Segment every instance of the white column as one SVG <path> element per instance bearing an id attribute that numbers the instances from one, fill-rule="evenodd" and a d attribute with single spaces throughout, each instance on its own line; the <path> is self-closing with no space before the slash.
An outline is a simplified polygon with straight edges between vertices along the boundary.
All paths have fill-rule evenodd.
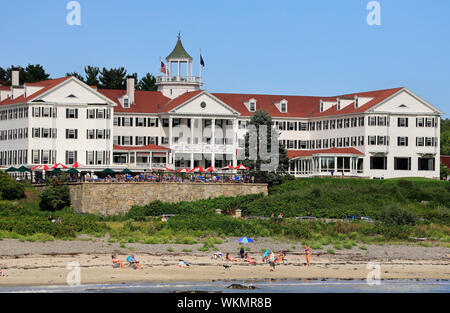
<path id="1" fill-rule="evenodd" d="M 182 76 L 180 74 L 180 61 L 178 61 L 178 76 Z"/>
<path id="2" fill-rule="evenodd" d="M 233 133 L 233 138 L 232 136 L 233 144 L 233 167 L 236 167 L 237 165 L 237 157 L 236 153 L 237 147 L 237 131 L 238 133 L 237 124 L 237 119 L 233 119 L 232 121 Z"/>
<path id="3" fill-rule="evenodd" d="M 172 117 L 169 117 L 169 147 L 171 150 L 171 155 L 170 160 L 171 158 L 171 163 L 174 163 L 174 152 L 172 146 L 173 142 L 172 133 L 172 125 L 173 121 Z"/>
<path id="4" fill-rule="evenodd" d="M 212 141 L 211 158 L 211 162 L 213 167 L 214 167 L 215 153 L 215 124 L 216 120 L 214 119 L 212 119 Z"/>
<path id="5" fill-rule="evenodd" d="M 150 151 L 150 160 L 149 161 L 150 169 L 153 167 L 152 164 L 153 153 L 154 152 Z"/>

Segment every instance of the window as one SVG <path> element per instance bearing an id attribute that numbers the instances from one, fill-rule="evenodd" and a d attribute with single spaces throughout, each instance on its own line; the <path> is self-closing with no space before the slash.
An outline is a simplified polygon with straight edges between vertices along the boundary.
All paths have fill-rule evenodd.
<path id="1" fill-rule="evenodd" d="M 387 136 L 377 136 L 377 145 L 388 145 L 388 141 L 389 141 Z"/>
<path id="2" fill-rule="evenodd" d="M 424 118 L 416 118 L 416 127 L 424 127 Z"/>
<path id="3" fill-rule="evenodd" d="M 130 117 L 127 117 L 123 118 L 123 126 L 128 127 L 134 126 L 132 124 L 132 119 L 134 119 Z"/>
<path id="4" fill-rule="evenodd" d="M 399 116 L 397 126 L 400 127 L 408 127 L 408 118 L 400 118 Z"/>
<path id="5" fill-rule="evenodd" d="M 157 119 L 155 118 L 150 118 L 149 121 L 149 125 L 147 126 L 151 127 L 155 127 L 159 126 L 157 124 Z"/>
<path id="6" fill-rule="evenodd" d="M 169 127 L 169 119 L 163 119 L 162 121 L 163 127 Z"/>
<path id="7" fill-rule="evenodd" d="M 376 136 L 368 136 L 368 145 L 376 145 Z"/>
<path id="8" fill-rule="evenodd" d="M 95 110 L 93 109 L 88 109 L 87 112 L 87 118 L 90 119 L 95 119 Z"/>
<path id="9" fill-rule="evenodd" d="M 66 139 L 77 139 L 78 130 L 76 129 L 66 129 Z"/>
<path id="10" fill-rule="evenodd" d="M 435 169 L 435 158 L 418 158 L 418 170 L 421 171 L 434 171 Z"/>
<path id="11" fill-rule="evenodd" d="M 145 118 L 136 118 L 136 127 L 144 127 L 145 125 Z"/>
<path id="12" fill-rule="evenodd" d="M 383 116 L 378 116 L 380 117 L 377 117 L 378 126 L 386 126 L 388 125 L 388 121 L 387 117 Z"/>
<path id="13" fill-rule="evenodd" d="M 103 109 L 97 109 L 96 112 L 96 118 L 99 119 L 104 119 L 105 117 L 105 110 Z"/>
<path id="14" fill-rule="evenodd" d="M 416 146 L 424 146 L 424 137 L 416 137 Z"/>
<path id="15" fill-rule="evenodd" d="M 425 126 L 428 127 L 435 127 L 435 122 L 434 118 L 426 118 L 425 121 Z"/>
<path id="16" fill-rule="evenodd" d="M 411 170 L 411 158 L 409 157 L 394 157 L 394 170 Z"/>
<path id="17" fill-rule="evenodd" d="M 141 146 L 145 145 L 145 137 L 141 136 L 136 136 L 136 140 L 135 144 L 139 146 Z"/>
<path id="18" fill-rule="evenodd" d="M 86 155 L 87 164 L 92 165 L 94 164 L 94 151 L 87 151 L 86 153 L 87 157 Z"/>
<path id="19" fill-rule="evenodd" d="M 51 108 L 49 107 L 43 107 L 42 110 L 42 117 L 51 117 Z"/>
<path id="20" fill-rule="evenodd" d="M 256 102 L 254 101 L 250 101 L 249 104 L 249 111 L 253 112 L 256 111 Z"/>
<path id="21" fill-rule="evenodd" d="M 70 108 L 66 109 L 66 118 L 69 119 L 77 119 L 78 117 L 78 109 L 68 109 Z"/>
<path id="22" fill-rule="evenodd" d="M 364 117 L 360 117 L 359 116 L 358 121 L 360 127 L 364 126 L 364 122 L 365 118 Z"/>
<path id="23" fill-rule="evenodd" d="M 113 125 L 115 126 L 119 126 L 119 118 L 118 117 L 114 117 L 113 121 Z"/>
<path id="24" fill-rule="evenodd" d="M 169 144 L 169 138 L 167 137 L 161 137 L 161 144 Z"/>
<path id="25" fill-rule="evenodd" d="M 281 102 L 281 111 L 282 113 L 286 113 L 287 111 L 287 104 L 283 102 L 282 104 Z"/>
<path id="26" fill-rule="evenodd" d="M 370 169 L 375 170 L 386 170 L 387 168 L 387 157 L 370 157 Z"/>
<path id="27" fill-rule="evenodd" d="M 370 116 L 368 120 L 368 125 L 371 126 L 376 126 L 376 117 L 372 116 Z"/>
<path id="28" fill-rule="evenodd" d="M 65 154 L 65 164 L 75 164 L 73 163 L 77 162 L 77 151 L 66 151 Z"/>
<path id="29" fill-rule="evenodd" d="M 122 139 L 123 137 L 122 142 L 122 144 L 125 145 L 129 146 L 133 144 L 132 143 L 131 138 L 133 137 L 127 136 L 123 136 Z"/>
<path id="30" fill-rule="evenodd" d="M 433 143 L 434 139 L 433 141 L 434 138 L 430 137 L 426 137 L 425 140 L 425 146 L 434 146 L 434 141 Z"/>
<path id="31" fill-rule="evenodd" d="M 123 100 L 123 104 L 124 108 L 129 108 L 129 99 L 128 98 L 124 98 Z"/>
<path id="32" fill-rule="evenodd" d="M 398 146 L 408 146 L 408 137 L 398 137 Z"/>
<path id="33" fill-rule="evenodd" d="M 91 129 L 88 129 L 87 132 L 87 139 L 95 139 L 95 130 Z"/>

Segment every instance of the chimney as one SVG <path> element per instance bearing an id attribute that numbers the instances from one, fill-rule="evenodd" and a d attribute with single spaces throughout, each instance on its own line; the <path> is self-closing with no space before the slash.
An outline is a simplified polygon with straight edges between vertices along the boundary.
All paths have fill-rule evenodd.
<path id="1" fill-rule="evenodd" d="M 19 68 L 12 68 L 12 75 L 11 73 L 12 77 L 11 76 L 12 80 L 12 81 L 11 85 L 14 86 L 18 86 L 20 85 L 19 74 Z"/>
<path id="2" fill-rule="evenodd" d="M 127 95 L 129 100 L 129 104 L 132 105 L 135 103 L 135 77 L 133 76 L 127 76 Z"/>

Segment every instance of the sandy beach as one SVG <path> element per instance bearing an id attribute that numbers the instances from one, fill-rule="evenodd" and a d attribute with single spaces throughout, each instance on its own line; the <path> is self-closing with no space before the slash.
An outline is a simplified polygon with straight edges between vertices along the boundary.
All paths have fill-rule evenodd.
<path id="1" fill-rule="evenodd" d="M 250 265 L 244 262 L 232 263 L 211 259 L 214 251 L 202 252 L 197 250 L 202 244 L 189 245 L 173 244 L 148 245 L 132 243 L 123 248 L 115 243 L 108 243 L 106 239 L 100 239 L 85 241 L 21 242 L 17 240 L 7 239 L 0 241 L 0 266 L 5 269 L 6 277 L 0 277 L 0 287 L 15 286 L 66 285 L 66 276 L 71 270 L 66 268 L 68 263 L 74 261 L 80 263 L 81 284 L 115 284 L 137 282 L 187 282 L 192 281 L 205 282 L 221 280 L 243 280 L 248 281 L 270 279 L 365 279 L 370 271 L 367 267 L 368 262 L 379 262 L 381 266 L 381 279 L 437 279 L 446 280 L 450 279 L 450 249 L 442 247 L 430 247 L 399 245 L 382 246 L 367 245 L 367 251 L 356 247 L 350 249 L 336 250 L 334 254 L 327 254 L 328 247 L 313 251 L 310 267 L 306 267 L 301 243 L 275 242 L 269 239 L 259 238 L 255 244 L 245 244 L 244 248 L 250 248 L 249 255 L 257 259 L 258 265 Z M 269 266 L 261 262 L 261 250 L 267 248 L 275 250 L 289 249 L 285 264 L 280 264 L 273 273 L 269 271 Z M 123 269 L 113 269 L 111 263 L 111 256 L 114 252 L 124 261 L 129 254 L 134 254 L 143 266 L 143 270 Z M 225 243 L 216 245 L 216 248 L 224 254 L 229 251 L 236 258 L 239 247 L 234 238 L 228 238 Z M 189 268 L 176 267 L 181 258 L 190 264 Z M 223 264 L 233 264 L 226 269 Z M 192 252 L 182 252 L 188 248 Z M 169 246 L 173 252 L 168 252 Z"/>

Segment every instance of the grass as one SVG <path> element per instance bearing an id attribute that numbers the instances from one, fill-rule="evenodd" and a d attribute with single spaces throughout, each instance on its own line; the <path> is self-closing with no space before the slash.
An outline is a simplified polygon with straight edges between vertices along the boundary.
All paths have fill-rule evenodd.
<path id="1" fill-rule="evenodd" d="M 366 251 L 368 250 L 368 248 L 364 246 L 359 246 L 359 249 Z"/>
<path id="2" fill-rule="evenodd" d="M 174 249 L 171 247 L 170 247 L 166 250 L 169 252 L 174 252 Z"/>
<path id="3" fill-rule="evenodd" d="M 327 252 L 327 254 L 331 254 L 334 255 L 335 254 L 335 250 L 331 249 L 328 249 Z"/>
<path id="4" fill-rule="evenodd" d="M 189 253 L 193 251 L 190 249 L 183 249 L 182 252 Z"/>

